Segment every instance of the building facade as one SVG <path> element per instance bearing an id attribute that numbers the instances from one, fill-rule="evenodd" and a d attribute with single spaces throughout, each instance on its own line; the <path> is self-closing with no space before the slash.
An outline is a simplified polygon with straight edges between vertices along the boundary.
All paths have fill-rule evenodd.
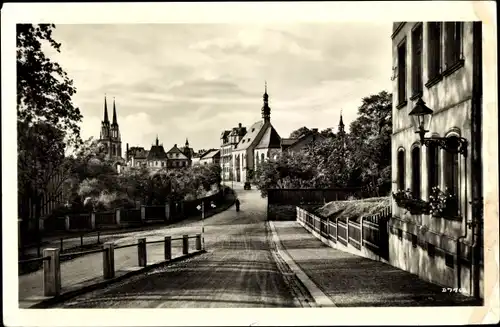
<path id="1" fill-rule="evenodd" d="M 222 173 L 222 179 L 228 181 L 233 180 L 233 165 L 232 154 L 233 150 L 236 146 L 239 143 L 246 133 L 246 127 L 242 127 L 240 122 L 237 127 L 232 128 L 232 130 L 226 130 L 221 133 L 221 144 L 220 151 L 221 161 L 220 161 Z"/>
<path id="2" fill-rule="evenodd" d="M 250 126 L 246 133 L 236 145 L 232 152 L 233 177 L 235 181 L 240 182 L 250 181 L 252 177 L 251 175 L 261 162 L 273 157 L 281 152 L 281 138 L 270 122 L 270 116 L 269 97 L 267 93 L 267 84 L 263 98 L 263 106 L 261 110 L 263 120 L 257 122 Z"/>
<path id="3" fill-rule="evenodd" d="M 204 154 L 200 157 L 199 164 L 202 165 L 216 164 L 220 165 L 221 157 L 220 153 L 220 149 L 211 149 Z"/>
<path id="4" fill-rule="evenodd" d="M 392 166 L 393 194 L 401 194 L 400 190 L 406 190 L 413 202 L 423 201 L 425 210 L 410 212 L 393 196 L 389 243 L 391 264 L 418 275 L 422 278 L 444 286 L 458 288 L 469 294 L 482 297 L 482 202 L 481 118 L 482 114 L 482 75 L 481 22 L 413 22 L 409 23 L 393 23 L 392 45 L 394 73 L 393 78 L 393 105 Z M 444 209 L 435 209 L 440 196 L 446 196 Z M 416 131 L 421 129 L 427 131 L 423 140 Z M 414 116 L 425 111 L 426 115 Z"/>
<path id="5" fill-rule="evenodd" d="M 101 128 L 100 137 L 98 143 L 104 145 L 104 150 L 106 154 L 106 159 L 114 159 L 118 160 L 122 159 L 121 137 L 118 122 L 117 123 L 116 104 L 113 98 L 113 120 L 111 124 L 108 118 L 107 101 L 105 96 L 104 101 L 104 119 L 101 123 Z"/>
<path id="6" fill-rule="evenodd" d="M 177 144 L 173 144 L 175 145 L 166 153 L 167 159 L 167 168 L 170 169 L 176 169 L 190 167 L 191 165 L 190 152 L 186 152 L 186 153 L 177 147 Z"/>

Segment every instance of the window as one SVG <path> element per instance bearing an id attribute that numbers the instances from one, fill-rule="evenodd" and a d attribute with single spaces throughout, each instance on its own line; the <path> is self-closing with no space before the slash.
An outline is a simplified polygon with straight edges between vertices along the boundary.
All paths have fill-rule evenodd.
<path id="1" fill-rule="evenodd" d="M 161 165 L 163 168 L 165 166 L 165 162 L 162 162 Z"/>
<path id="2" fill-rule="evenodd" d="M 458 196 L 459 175 L 458 154 L 445 151 L 444 169 L 445 177 L 445 186 L 451 194 Z"/>
<path id="3" fill-rule="evenodd" d="M 428 48 L 428 56 L 427 54 L 428 62 L 428 78 L 430 81 L 439 77 L 441 70 L 441 23 L 437 22 L 430 22 L 427 24 L 428 28 L 428 42 L 427 40 Z"/>
<path id="4" fill-rule="evenodd" d="M 412 247 L 415 248 L 416 248 L 418 244 L 418 240 L 417 236 L 412 234 L 411 237 Z"/>
<path id="5" fill-rule="evenodd" d="M 398 102 L 398 106 L 403 106 L 406 102 L 407 95 L 406 94 L 406 41 L 403 41 L 398 47 Z"/>
<path id="6" fill-rule="evenodd" d="M 435 245 L 429 243 L 428 242 L 427 247 L 428 256 L 432 258 L 435 257 Z"/>
<path id="7" fill-rule="evenodd" d="M 463 23 L 459 22 L 445 22 L 445 29 L 446 33 L 445 37 L 445 65 L 447 70 L 452 69 L 454 65 L 460 62 L 462 56 L 461 52 L 462 42 L 462 31 Z"/>
<path id="8" fill-rule="evenodd" d="M 265 154 L 263 153 L 261 153 L 261 162 L 264 162 L 265 160 Z"/>
<path id="9" fill-rule="evenodd" d="M 412 155 L 412 191 L 413 197 L 419 199 L 421 196 L 421 170 L 420 151 L 420 147 L 414 147 L 411 153 Z"/>
<path id="10" fill-rule="evenodd" d="M 398 174 L 397 183 L 398 181 L 398 189 L 401 190 L 405 190 L 405 151 L 401 148 L 398 152 L 397 160 Z"/>
<path id="11" fill-rule="evenodd" d="M 449 253 L 445 254 L 445 264 L 447 267 L 454 268 L 454 258 L 452 254 L 447 254 Z"/>
<path id="12" fill-rule="evenodd" d="M 430 195 L 433 187 L 439 187 L 439 149 L 436 144 L 432 144 L 427 147 L 427 153 L 428 185 L 428 194 Z"/>
<path id="13" fill-rule="evenodd" d="M 423 83 L 422 80 L 422 24 L 418 24 L 416 28 L 412 32 L 412 97 L 416 97 L 422 94 Z"/>

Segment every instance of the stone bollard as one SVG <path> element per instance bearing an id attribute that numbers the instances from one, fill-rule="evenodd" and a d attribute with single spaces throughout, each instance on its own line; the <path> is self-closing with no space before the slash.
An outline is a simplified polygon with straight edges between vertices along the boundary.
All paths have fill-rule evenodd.
<path id="1" fill-rule="evenodd" d="M 183 240 L 182 247 L 183 255 L 187 255 L 189 252 L 189 242 L 188 235 L 183 235 L 183 237 L 182 242 Z"/>
<path id="2" fill-rule="evenodd" d="M 61 277 L 60 266 L 59 249 L 53 248 L 48 248 L 43 250 L 43 257 L 50 257 L 50 260 L 43 260 L 43 268 L 44 296 L 56 296 L 60 294 L 61 288 Z"/>
<path id="3" fill-rule="evenodd" d="M 202 249 L 201 234 L 196 234 L 196 250 L 199 251 Z"/>
<path id="4" fill-rule="evenodd" d="M 120 226 L 121 220 L 121 211 L 118 207 L 116 210 L 116 225 Z"/>
<path id="5" fill-rule="evenodd" d="M 138 265 L 141 267 L 146 267 L 147 263 L 146 241 L 146 239 L 145 238 L 141 238 L 139 239 L 138 240 Z"/>
<path id="6" fill-rule="evenodd" d="M 103 250 L 103 273 L 104 279 L 109 279 L 114 278 L 115 274 L 114 257 L 114 244 L 110 242 L 108 242 L 103 245 L 104 252 Z"/>
<path id="7" fill-rule="evenodd" d="M 172 256 L 171 247 L 171 236 L 167 236 L 165 237 L 164 248 L 164 256 L 165 260 L 171 260 Z"/>

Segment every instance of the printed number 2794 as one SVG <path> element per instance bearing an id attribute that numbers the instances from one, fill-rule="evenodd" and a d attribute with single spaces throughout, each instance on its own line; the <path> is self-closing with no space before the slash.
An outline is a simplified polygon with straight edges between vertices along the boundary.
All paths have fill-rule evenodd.
<path id="1" fill-rule="evenodd" d="M 452 293 L 450 292 L 459 293 L 463 293 L 463 289 L 461 288 L 442 288 L 442 292 L 447 292 Z"/>

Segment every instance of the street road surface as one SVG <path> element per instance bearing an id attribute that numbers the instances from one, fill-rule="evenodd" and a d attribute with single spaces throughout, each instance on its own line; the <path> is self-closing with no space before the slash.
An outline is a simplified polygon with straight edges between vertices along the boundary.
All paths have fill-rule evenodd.
<path id="1" fill-rule="evenodd" d="M 234 207 L 205 220 L 205 247 L 208 253 L 180 262 L 158 268 L 148 273 L 133 277 L 125 281 L 112 285 L 105 289 L 92 292 L 70 300 L 56 307 L 61 308 L 166 308 L 251 307 L 286 307 L 303 306 L 311 301 L 292 275 L 274 254 L 270 233 L 266 226 L 266 200 L 261 198 L 257 190 L 246 191 L 237 189 L 242 209 L 237 213 Z M 152 231 L 145 231 L 142 236 L 154 236 L 192 234 L 201 230 L 201 222 L 195 222 L 181 227 L 167 227 Z"/>

